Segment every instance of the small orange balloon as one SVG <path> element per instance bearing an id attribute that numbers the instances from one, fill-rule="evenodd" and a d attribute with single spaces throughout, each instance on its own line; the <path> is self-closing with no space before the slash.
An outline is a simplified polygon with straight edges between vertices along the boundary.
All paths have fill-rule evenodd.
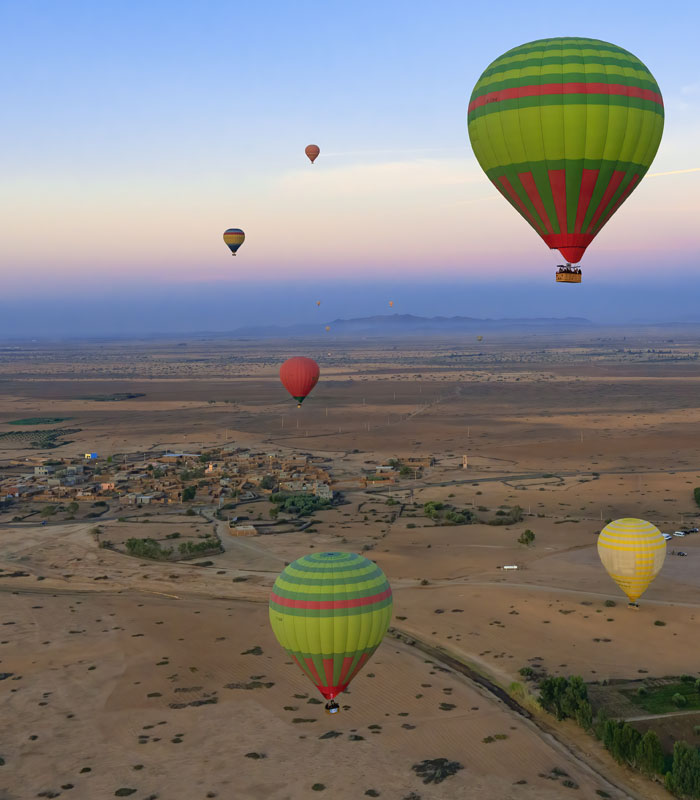
<path id="1" fill-rule="evenodd" d="M 320 149 L 317 145 L 311 144 L 305 148 L 305 152 L 306 156 L 310 159 L 312 165 L 320 153 Z"/>

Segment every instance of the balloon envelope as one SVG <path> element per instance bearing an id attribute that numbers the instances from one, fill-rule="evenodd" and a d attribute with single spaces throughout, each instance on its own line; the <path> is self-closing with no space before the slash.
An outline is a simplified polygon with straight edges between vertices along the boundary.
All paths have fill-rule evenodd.
<path id="1" fill-rule="evenodd" d="M 371 656 L 380 643 L 390 623 L 392 610 L 392 590 L 382 570 L 371 561 L 360 555 L 343 552 L 329 552 L 306 555 L 289 564 L 276 579 L 270 596 L 269 613 L 272 629 L 280 644 L 316 686 L 324 697 L 330 700 L 342 692 Z"/>
<path id="2" fill-rule="evenodd" d="M 312 165 L 320 153 L 320 149 L 317 145 L 311 144 L 305 148 L 305 153 L 310 160 Z"/>
<path id="3" fill-rule="evenodd" d="M 661 93 L 653 75 L 637 57 L 618 46 L 595 39 L 562 37 L 534 41 L 510 50 L 490 64 L 479 79 L 471 95 L 468 110 L 468 131 L 475 156 L 493 184 L 544 240 L 549 247 L 558 249 L 569 263 L 577 263 L 592 240 L 639 183 L 651 165 L 661 139 L 664 122 L 664 108 Z"/>
<path id="4" fill-rule="evenodd" d="M 308 394 L 312 391 L 319 379 L 320 371 L 318 364 L 312 359 L 304 357 L 293 357 L 284 362 L 280 369 L 280 379 L 287 390 L 300 406 Z"/>
<path id="5" fill-rule="evenodd" d="M 623 518 L 611 522 L 602 529 L 598 539 L 598 553 L 602 563 L 608 573 L 628 597 L 631 602 L 635 602 L 646 590 L 663 566 L 666 553 L 666 542 L 658 528 L 645 520 L 633 518 Z"/>
<path id="6" fill-rule="evenodd" d="M 245 239 L 245 235 L 242 229 L 235 228 L 230 228 L 225 231 L 223 235 L 224 242 L 229 248 L 235 257 L 236 252 L 243 243 Z"/>

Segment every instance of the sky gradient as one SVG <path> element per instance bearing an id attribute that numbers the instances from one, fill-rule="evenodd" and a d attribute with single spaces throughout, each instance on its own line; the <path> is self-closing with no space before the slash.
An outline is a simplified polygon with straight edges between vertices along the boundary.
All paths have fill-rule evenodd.
<path id="1" fill-rule="evenodd" d="M 109 295 L 154 297 L 153 320 L 158 316 L 158 290 L 182 311 L 175 298 L 205 298 L 213 285 L 226 298 L 246 287 L 246 315 L 307 322 L 308 310 L 289 311 L 290 283 L 299 295 L 316 295 L 315 284 L 357 287 L 360 298 L 363 282 L 415 290 L 416 306 L 426 284 L 464 287 L 508 279 L 535 291 L 552 282 L 552 268 L 559 260 L 492 187 L 473 158 L 466 130 L 466 107 L 473 85 L 490 61 L 511 47 L 533 39 L 559 35 L 591 36 L 626 47 L 646 63 L 662 88 L 666 109 L 665 137 L 648 176 L 592 244 L 585 258 L 586 280 L 617 286 L 640 272 L 649 288 L 673 276 L 684 281 L 697 266 L 700 235 L 700 72 L 696 37 L 700 24 L 700 6 L 686 2 L 588 2 L 585 7 L 558 2 L 504 3 L 503 7 L 436 1 L 428 14 L 418 2 L 267 2 L 247 3 L 108 0 L 101 2 L 6 0 L 0 6 L 5 123 L 0 128 L 2 293 L 0 307 L 18 314 L 32 302 L 66 298 L 109 306 Z M 244 228 L 248 240 L 232 260 L 220 236 L 230 225 Z M 322 152 L 314 167 L 303 157 L 307 143 L 319 143 Z M 6 312 L 0 335 L 12 333 Z M 76 324 L 66 316 L 65 331 Z"/>

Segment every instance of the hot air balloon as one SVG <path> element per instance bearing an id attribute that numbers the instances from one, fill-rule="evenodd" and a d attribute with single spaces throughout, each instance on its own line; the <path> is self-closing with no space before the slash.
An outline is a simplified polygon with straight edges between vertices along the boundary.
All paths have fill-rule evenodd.
<path id="1" fill-rule="evenodd" d="M 325 326 L 325 329 L 327 332 L 330 331 L 330 326 L 326 325 L 328 326 Z"/>
<path id="2" fill-rule="evenodd" d="M 656 526 L 644 520 L 633 518 L 623 518 L 611 522 L 602 529 L 598 541 L 598 553 L 602 563 L 608 573 L 628 597 L 631 605 L 637 606 L 636 601 L 646 590 L 663 566 L 666 553 L 666 544 L 663 536 Z"/>
<path id="3" fill-rule="evenodd" d="M 336 713 L 340 709 L 334 700 L 347 686 L 368 660 L 380 643 L 390 623 L 392 610 L 392 590 L 384 574 L 378 566 L 363 556 L 345 552 L 326 552 L 306 555 L 289 564 L 276 579 L 270 596 L 269 613 L 272 630 L 281 645 L 328 701 L 326 711 Z"/>
<path id="4" fill-rule="evenodd" d="M 479 79 L 471 95 L 468 110 L 468 132 L 476 158 L 493 184 L 552 249 L 558 249 L 568 263 L 557 275 L 558 282 L 581 282 L 581 272 L 571 269 L 571 263 L 578 263 L 592 240 L 640 182 L 654 159 L 664 128 L 664 107 L 660 90 L 652 74 L 638 58 L 618 46 L 594 39 L 562 37 L 534 41 L 510 50 L 490 64 Z"/>
<path id="5" fill-rule="evenodd" d="M 223 235 L 224 242 L 229 248 L 233 256 L 235 256 L 236 252 L 243 243 L 245 239 L 245 235 L 242 229 L 236 228 L 230 228 L 225 231 Z"/>
<path id="6" fill-rule="evenodd" d="M 394 303 L 393 301 L 389 301 L 389 306 L 392 307 L 393 307 Z"/>
<path id="7" fill-rule="evenodd" d="M 284 362 L 280 369 L 280 379 L 287 390 L 298 403 L 299 408 L 303 401 L 316 385 L 320 375 L 319 365 L 312 359 L 304 357 L 292 357 Z"/>
<path id="8" fill-rule="evenodd" d="M 475 338 L 477 338 L 477 341 L 481 342 L 483 340 L 483 336 L 481 335 L 479 335 Z"/>
<path id="9" fill-rule="evenodd" d="M 317 308 L 318 307 L 320 307 L 321 303 L 320 299 L 319 301 L 316 301 Z"/>
<path id="10" fill-rule="evenodd" d="M 305 153 L 311 162 L 313 164 L 316 159 L 320 153 L 320 149 L 317 145 L 311 144 L 305 147 Z"/>

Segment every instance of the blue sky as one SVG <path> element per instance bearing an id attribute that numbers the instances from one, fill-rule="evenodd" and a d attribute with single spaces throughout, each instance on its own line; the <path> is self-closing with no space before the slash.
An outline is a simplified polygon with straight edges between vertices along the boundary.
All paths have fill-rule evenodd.
<path id="1" fill-rule="evenodd" d="M 377 2 L 135 2 L 42 2 L 6 0 L 0 6 L 0 60 L 5 123 L 0 128 L 3 306 L 17 315 L 34 302 L 68 297 L 109 308 L 110 295 L 168 296 L 170 313 L 190 289 L 204 299 L 213 285 L 232 298 L 243 285 L 248 298 L 243 317 L 306 321 L 307 308 L 289 309 L 289 284 L 315 295 L 314 286 L 355 285 L 360 308 L 364 285 L 379 282 L 406 292 L 414 313 L 420 313 L 425 283 L 464 288 L 466 298 L 495 273 L 512 273 L 521 287 L 511 304 L 518 306 L 525 290 L 547 297 L 556 258 L 491 187 L 471 155 L 466 129 L 466 101 L 479 74 L 497 55 L 522 42 L 549 36 L 575 35 L 606 39 L 631 50 L 651 68 L 665 96 L 666 133 L 651 173 L 700 168 L 700 74 L 697 39 L 700 6 L 686 2 L 551 3 Z M 681 281 L 695 269 L 700 241 L 700 172 L 647 178 L 588 252 L 586 265 L 603 293 L 641 270 L 649 287 L 675 273 Z M 234 262 L 225 251 L 220 232 L 231 224 L 245 228 L 249 238 Z M 313 168 L 303 159 L 303 147 L 311 141 L 321 145 L 322 154 Z M 70 332 L 76 318 L 68 314 L 53 325 Z M 594 297 L 580 296 L 582 307 L 595 309 Z M 155 325 L 160 312 L 156 300 L 149 317 Z M 0 335 L 12 333 L 7 312 Z"/>

